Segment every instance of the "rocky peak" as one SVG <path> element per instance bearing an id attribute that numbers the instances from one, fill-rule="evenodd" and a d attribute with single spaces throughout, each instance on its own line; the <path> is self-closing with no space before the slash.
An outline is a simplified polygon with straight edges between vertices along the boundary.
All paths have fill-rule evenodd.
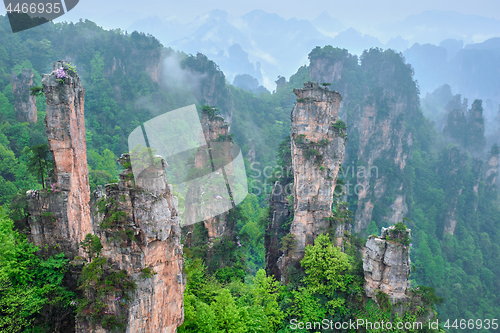
<path id="1" fill-rule="evenodd" d="M 280 259 L 279 267 L 282 275 L 286 281 L 286 270 L 289 265 L 297 265 L 304 256 L 306 246 L 313 243 L 315 238 L 319 235 L 330 231 L 331 225 L 333 196 L 340 164 L 344 156 L 346 140 L 346 124 L 339 120 L 338 115 L 341 96 L 337 91 L 330 91 L 325 87 L 319 86 L 317 82 L 307 82 L 302 89 L 294 89 L 297 99 L 291 113 L 291 155 L 294 180 L 293 190 L 294 194 L 294 217 L 289 234 L 294 238 L 295 246 L 287 251 Z M 336 236 L 342 238 L 343 231 Z"/>
<path id="2" fill-rule="evenodd" d="M 50 191 L 33 192 L 29 193 L 31 235 L 35 244 L 40 246 L 60 242 L 64 244 L 63 249 L 74 254 L 79 251 L 79 243 L 84 239 L 85 235 L 92 232 L 89 202 L 90 198 L 86 152 L 86 147 L 84 113 L 84 90 L 78 75 L 75 70 L 70 70 L 69 63 L 65 61 L 55 61 L 52 73 L 43 75 L 42 83 L 47 105 L 45 123 L 49 149 L 53 157 L 54 165 L 54 172 Z M 57 75 L 66 77 L 58 79 Z M 47 223 L 49 219 L 53 223 Z"/>
<path id="3" fill-rule="evenodd" d="M 103 245 L 102 254 L 114 269 L 126 271 L 128 277 L 136 283 L 136 289 L 130 296 L 128 308 L 120 307 L 112 297 L 105 302 L 112 313 L 121 315 L 127 332 L 151 333 L 156 332 L 173 332 L 183 323 L 183 294 L 185 286 L 183 251 L 181 241 L 181 232 L 176 199 L 172 194 L 172 190 L 166 179 L 165 170 L 167 166 L 165 160 L 157 155 L 153 157 L 154 161 L 134 179 L 132 172 L 129 154 L 123 154 L 119 159 L 119 163 L 126 169 L 120 173 L 118 184 L 106 184 L 104 193 L 95 193 L 94 217 L 93 226 Z M 92 330 L 89 321 L 81 320 L 78 325 L 77 332 L 88 332 Z M 94 332 L 109 332 L 99 326 Z"/>
<path id="4" fill-rule="evenodd" d="M 19 122 L 26 122 L 35 123 L 37 122 L 37 118 L 36 97 L 30 95 L 30 88 L 33 84 L 33 73 L 31 69 L 22 69 L 21 73 L 18 76 L 13 70 L 11 74 L 12 92 L 14 96 L 14 105 L 16 113 L 16 117 Z"/>
<path id="5" fill-rule="evenodd" d="M 364 249 L 363 264 L 365 279 L 365 294 L 375 300 L 378 292 L 382 292 L 387 294 L 392 302 L 403 301 L 407 299 L 406 292 L 410 287 L 410 283 L 409 278 L 411 266 L 410 253 L 410 244 L 411 230 L 394 226 L 387 228 L 382 228 L 381 238 L 373 235 L 369 236 Z"/>

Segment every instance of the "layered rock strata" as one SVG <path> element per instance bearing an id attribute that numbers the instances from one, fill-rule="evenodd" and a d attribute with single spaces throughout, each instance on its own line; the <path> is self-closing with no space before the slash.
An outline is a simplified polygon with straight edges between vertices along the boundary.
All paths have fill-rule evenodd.
<path id="1" fill-rule="evenodd" d="M 97 192 L 95 199 L 100 207 L 105 204 L 104 212 L 94 208 L 94 230 L 101 240 L 103 247 L 101 253 L 115 269 L 126 271 L 128 277 L 134 280 L 138 288 L 130 295 L 128 310 L 122 311 L 127 333 L 151 333 L 156 332 L 167 333 L 176 332 L 176 328 L 183 323 L 183 294 L 185 286 L 183 251 L 181 241 L 181 232 L 176 199 L 172 194 L 171 188 L 167 183 L 164 169 L 167 163 L 159 157 L 158 162 L 143 170 L 134 184 L 129 154 L 124 154 L 118 161 L 127 168 L 120 175 L 119 183 L 106 185 L 104 193 Z M 89 322 L 81 321 L 76 332 L 109 332 L 101 327 L 92 328 Z M 112 299 L 107 301 L 108 311 L 118 314 L 116 300 Z M 112 216 L 119 211 L 123 219 L 117 222 Z"/>
<path id="2" fill-rule="evenodd" d="M 365 280 L 365 292 L 367 296 L 377 300 L 377 291 L 382 292 L 387 294 L 393 303 L 400 301 L 404 302 L 407 299 L 406 292 L 410 287 L 410 283 L 409 278 L 411 266 L 410 253 L 410 246 L 401 243 L 401 239 L 411 236 L 411 230 L 406 228 L 406 233 L 402 233 L 394 234 L 395 226 L 387 228 L 382 228 L 382 232 L 381 237 L 370 235 L 364 248 L 363 265 Z"/>
<path id="3" fill-rule="evenodd" d="M 65 252 L 76 254 L 79 250 L 79 244 L 88 233 L 92 233 L 92 229 L 89 202 L 90 198 L 86 149 L 84 113 L 84 96 L 85 92 L 79 77 L 76 73 L 67 75 L 63 82 L 57 81 L 55 71 L 61 68 L 67 68 L 68 63 L 64 61 L 55 61 L 53 65 L 53 73 L 43 75 L 42 83 L 47 105 L 45 122 L 49 149 L 52 155 L 54 164 L 54 171 L 50 183 L 50 190 L 30 192 L 28 196 L 29 214 L 29 221 L 32 239 L 35 244 L 42 247 L 48 244 L 61 243 Z"/>
<path id="4" fill-rule="evenodd" d="M 22 69 L 21 73 L 18 75 L 16 75 L 13 70 L 11 74 L 12 92 L 14 96 L 14 104 L 16 115 L 17 120 L 21 122 L 37 123 L 37 118 L 36 97 L 30 95 L 30 88 L 33 84 L 33 73 L 31 69 Z"/>
<path id="5" fill-rule="evenodd" d="M 280 265 L 282 275 L 288 265 L 300 262 L 304 255 L 306 246 L 313 243 L 318 234 L 330 232 L 331 224 L 333 196 L 340 164 L 344 156 L 346 140 L 344 123 L 339 121 L 338 114 L 341 97 L 339 93 L 320 86 L 315 82 L 307 82 L 302 89 L 293 89 L 298 99 L 291 112 L 291 155 L 294 178 L 293 190 L 294 194 L 294 218 L 291 226 L 290 233 L 295 239 L 295 247 L 282 257 Z M 342 237 L 343 232 L 339 232 L 338 237 Z"/>

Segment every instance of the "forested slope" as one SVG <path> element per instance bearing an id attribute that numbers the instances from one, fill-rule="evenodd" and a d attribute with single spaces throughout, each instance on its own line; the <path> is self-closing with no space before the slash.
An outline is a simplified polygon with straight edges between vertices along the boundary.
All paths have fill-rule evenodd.
<path id="1" fill-rule="evenodd" d="M 55 330 L 50 319 L 73 313 L 75 294 L 61 287 L 66 264 L 63 257 L 39 258 L 23 239 L 26 190 L 43 187 L 39 171 L 30 164 L 34 157 L 27 149 L 47 142 L 44 122 L 45 106 L 41 97 L 37 98 L 38 122 L 33 124 L 16 121 L 10 71 L 17 75 L 23 69 L 32 69 L 34 85 L 39 87 L 42 74 L 51 72 L 50 64 L 57 59 L 70 60 L 76 67 L 86 90 L 85 116 L 91 189 L 116 180 L 119 169 L 115 158 L 127 150 L 127 136 L 140 124 L 162 113 L 191 104 L 216 106 L 230 123 L 235 142 L 241 147 L 246 158 L 250 195 L 230 216 L 235 222 L 238 241 L 216 246 L 214 260 L 224 256 L 234 265 L 217 270 L 207 259 L 206 230 L 197 224 L 198 244 L 185 252 L 188 285 L 185 297 L 186 321 L 180 332 L 248 331 L 287 332 L 290 319 L 315 320 L 326 318 L 337 321 L 353 318 L 386 319 L 391 316 L 390 305 L 381 310 L 372 302 L 365 303 L 362 292 L 363 276 L 359 251 L 365 240 L 355 237 L 347 237 L 345 253 L 336 251 L 328 237 L 318 238 L 318 245 L 306 251 L 303 275 L 290 286 L 281 286 L 264 272 L 264 238 L 269 216 L 268 198 L 271 188 L 280 175 L 272 172 L 287 168 L 289 163 L 290 111 L 296 99 L 292 91 L 311 79 L 331 84 L 330 89 L 339 91 L 343 97 L 341 116 L 347 123 L 348 137 L 343 175 L 344 182 L 363 183 L 379 189 L 362 198 L 356 195 L 338 196 L 337 203 L 348 202 L 361 236 L 380 233 L 380 229 L 408 217 L 407 226 L 412 229 L 413 287 L 424 285 L 435 287 L 437 295 L 446 299 L 439 309 L 441 319 L 491 319 L 499 316 L 500 263 L 500 212 L 497 188 L 485 174 L 487 163 L 448 143 L 421 114 L 417 86 L 412 77 L 412 71 L 399 54 L 376 49 L 368 51 L 359 59 L 346 51 L 329 47 L 314 49 L 310 55 L 311 64 L 300 68 L 288 82 L 281 78 L 275 93 L 257 95 L 229 85 L 216 64 L 200 54 L 192 56 L 164 48 L 154 37 L 120 31 L 105 31 L 91 22 L 48 24 L 11 35 L 6 16 L 0 16 L 0 206 L 4 206 L 1 217 L 0 239 L 8 239 L 0 245 L 0 272 L 2 300 L 11 300 L 21 288 L 27 290 L 26 302 L 1 303 L 3 325 L 14 317 L 8 310 L 28 309 L 23 314 L 24 322 L 10 322 L 14 326 Z M 312 260 L 315 255 L 336 257 L 338 269 L 328 276 L 312 274 L 332 263 Z M 377 166 L 380 177 L 371 179 L 350 172 L 369 165 Z M 416 297 L 429 310 L 437 300 L 430 289 Z M 359 208 L 363 200 L 373 206 L 369 218 Z M 456 223 L 452 235 L 444 231 L 451 215 Z M 335 218 L 350 223 L 346 213 L 339 210 Z M 340 288 L 330 288 L 327 282 L 333 279 Z M 492 147 L 488 157 L 498 155 L 498 148 Z M 415 312 L 406 314 L 406 320 L 416 320 Z M 42 291 L 41 282 L 52 287 Z M 224 309 L 225 317 L 215 317 Z M 46 283 L 41 276 L 53 278 Z M 13 242 L 20 244 L 13 252 Z"/>

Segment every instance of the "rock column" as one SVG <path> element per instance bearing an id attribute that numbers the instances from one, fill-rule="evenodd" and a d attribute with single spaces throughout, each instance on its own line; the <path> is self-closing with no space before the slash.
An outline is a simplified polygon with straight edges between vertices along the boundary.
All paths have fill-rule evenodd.
<path id="1" fill-rule="evenodd" d="M 77 72 L 68 70 L 68 63 L 64 61 L 55 61 L 53 65 L 53 73 L 43 75 L 42 83 L 47 105 L 45 123 L 49 149 L 52 155 L 55 169 L 47 190 L 28 193 L 29 203 L 31 233 L 34 243 L 39 246 L 56 243 L 64 245 L 65 253 L 75 253 L 79 251 L 79 244 L 92 230 L 89 203 L 90 195 L 86 154 L 86 147 L 84 113 L 84 90 Z M 65 74 L 66 78 L 57 80 L 56 71 L 62 69 Z"/>
<path id="2" fill-rule="evenodd" d="M 318 234 L 330 232 L 331 223 L 333 196 L 340 164 L 344 156 L 346 140 L 345 129 L 345 123 L 339 121 L 338 115 L 341 98 L 339 93 L 320 86 L 315 82 L 304 83 L 304 89 L 293 89 L 297 97 L 297 101 L 292 110 L 291 117 L 291 144 L 292 166 L 294 177 L 294 219 L 291 226 L 290 233 L 295 239 L 295 244 L 281 260 L 281 272 L 286 274 L 285 269 L 292 262 L 296 264 L 303 258 L 306 246 L 313 243 Z"/>

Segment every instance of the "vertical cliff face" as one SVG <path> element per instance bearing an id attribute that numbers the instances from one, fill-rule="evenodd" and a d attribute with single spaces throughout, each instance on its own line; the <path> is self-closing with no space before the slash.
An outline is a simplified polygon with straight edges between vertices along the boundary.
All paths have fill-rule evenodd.
<path id="1" fill-rule="evenodd" d="M 84 90 L 79 77 L 75 72 L 67 71 L 68 63 L 64 61 L 55 61 L 53 65 L 53 73 L 43 75 L 42 84 L 46 98 L 47 108 L 45 121 L 49 148 L 52 154 L 54 163 L 54 173 L 51 180 L 51 191 L 30 192 L 28 195 L 29 203 L 31 235 L 35 244 L 41 246 L 48 244 L 58 243 L 65 244 L 65 250 L 74 253 L 78 252 L 79 244 L 87 233 L 92 233 L 89 203 L 90 196 L 89 191 L 88 171 L 86 155 L 86 147 L 84 113 Z M 62 83 L 57 81 L 56 71 L 62 69 L 68 74 Z"/>
<path id="2" fill-rule="evenodd" d="M 207 230 L 209 241 L 213 241 L 233 234 L 234 224 L 229 222 L 228 211 L 234 207 L 227 193 L 226 181 L 233 175 L 231 165 L 234 157 L 232 151 L 234 145 L 229 130 L 229 125 L 221 116 L 217 115 L 215 109 L 204 107 L 201 113 L 201 125 L 202 133 L 199 133 L 206 145 L 197 149 L 194 159 L 194 167 L 191 171 L 191 177 L 192 181 L 186 194 L 184 219 L 187 224 L 184 228 L 186 235 L 186 245 L 192 246 L 191 235 L 194 229 L 193 223 L 203 221 L 204 225 Z"/>
<path id="3" fill-rule="evenodd" d="M 100 260 L 104 260 L 106 269 L 101 275 L 116 276 L 136 286 L 135 290 L 128 292 L 129 303 L 121 306 L 120 297 L 111 297 L 112 293 L 126 293 L 120 289 L 106 290 L 100 301 L 106 306 L 96 311 L 95 297 L 98 288 L 85 288 L 84 297 L 94 300 L 78 316 L 76 332 L 110 332 L 114 330 L 113 320 L 118 320 L 129 333 L 175 332 L 183 320 L 183 294 L 185 283 L 183 275 L 183 253 L 180 241 L 180 219 L 177 214 L 176 202 L 166 181 L 164 160 L 155 158 L 157 163 L 143 170 L 134 185 L 129 155 L 123 155 L 120 161 L 126 170 L 120 174 L 120 182 L 116 184 L 107 184 L 105 193 L 97 192 L 90 205 L 84 119 L 84 91 L 79 77 L 67 62 L 58 61 L 53 64 L 53 72 L 44 76 L 42 82 L 47 104 L 46 122 L 48 142 L 54 161 L 54 172 L 46 190 L 28 192 L 28 220 L 31 230 L 30 236 L 35 244 L 43 248 L 47 245 L 62 250 L 72 261 L 69 285 L 75 289 L 85 255 L 80 245 L 87 235 L 97 235 L 103 245 Z M 92 316 L 99 319 L 94 326 L 89 323 Z"/>
<path id="4" fill-rule="evenodd" d="M 304 83 L 304 89 L 293 89 L 297 97 L 297 101 L 292 110 L 291 117 L 291 155 L 294 178 L 293 190 L 294 194 L 294 217 L 289 233 L 295 237 L 295 247 L 281 259 L 281 273 L 283 274 L 290 262 L 297 263 L 303 258 L 306 246 L 312 243 L 319 234 L 328 232 L 331 226 L 333 195 L 340 165 L 344 155 L 346 140 L 344 123 L 339 121 L 338 114 L 341 97 L 339 93 L 320 86 L 315 82 Z"/>
<path id="5" fill-rule="evenodd" d="M 199 85 L 192 87 L 194 88 L 193 92 L 198 101 L 202 104 L 216 106 L 219 108 L 224 119 L 229 123 L 231 123 L 233 114 L 233 102 L 231 93 L 225 83 L 226 79 L 224 74 L 214 62 L 208 59 L 205 55 L 199 53 L 195 56 L 197 57 L 191 56 L 184 62 L 184 66 L 195 72 L 196 74 L 200 75 L 201 81 Z"/>
<path id="6" fill-rule="evenodd" d="M 343 50 L 326 47 L 322 49 L 318 47 L 310 55 L 310 74 L 312 79 L 332 84 L 335 89 L 341 92 L 343 99 L 340 112 L 346 120 L 350 139 L 343 164 L 345 175 L 347 199 L 351 204 L 349 208 L 355 211 L 354 224 L 354 232 L 362 232 L 372 220 L 395 223 L 401 220 L 408 210 L 404 184 L 402 178 L 413 143 L 413 134 L 406 124 L 416 119 L 423 118 L 419 110 L 418 91 L 412 77 L 411 68 L 405 64 L 403 59 L 392 51 L 371 50 L 363 55 L 360 66 L 357 58 Z"/>
<path id="7" fill-rule="evenodd" d="M 33 84 L 33 74 L 32 70 L 28 69 L 22 69 L 21 73 L 17 75 L 12 71 L 11 75 L 12 91 L 14 98 L 14 105 L 16 113 L 17 120 L 20 122 L 26 122 L 35 123 L 37 122 L 37 118 L 36 97 L 30 95 L 30 88 Z"/>
<path id="8" fill-rule="evenodd" d="M 181 239 L 180 219 L 178 215 L 176 200 L 172 195 L 170 187 L 167 183 L 164 169 L 166 165 L 164 160 L 158 158 L 158 163 L 143 170 L 134 184 L 129 154 L 123 154 L 119 161 L 126 169 L 120 175 L 119 184 L 106 184 L 105 193 L 97 194 L 94 223 L 94 229 L 103 244 L 101 255 L 107 259 L 114 269 L 125 270 L 128 277 L 135 281 L 137 288 L 131 293 L 128 308 L 120 308 L 115 299 L 111 298 L 105 302 L 109 313 L 122 315 L 127 333 L 175 332 L 183 321 L 183 294 L 185 286 L 185 278 L 183 274 L 183 253 Z M 101 327 L 92 328 L 89 322 L 84 319 L 79 323 L 77 332 L 109 332 Z"/>
<path id="9" fill-rule="evenodd" d="M 397 232 L 394 226 L 387 228 L 382 228 L 382 232 L 381 237 L 369 236 L 364 249 L 363 266 L 365 278 L 365 292 L 367 296 L 376 300 L 377 291 L 383 292 L 387 294 L 392 302 L 405 301 L 407 297 L 406 292 L 410 287 L 410 283 L 409 278 L 411 266 L 410 255 L 410 247 L 407 241 L 411 235 L 411 230 Z"/>
<path id="10" fill-rule="evenodd" d="M 201 119 L 202 130 L 209 148 L 211 161 L 209 162 L 206 159 L 207 155 L 204 155 L 201 160 L 195 158 L 195 164 L 202 165 L 207 165 L 207 162 L 213 164 L 213 171 L 219 169 L 217 165 L 221 166 L 231 162 L 231 150 L 233 145 L 231 137 L 229 135 L 229 124 L 221 117 L 214 114 L 213 115 L 203 111 Z M 213 217 L 211 216 L 204 220 L 204 225 L 208 232 L 209 240 L 219 239 L 225 236 L 231 236 L 233 232 L 234 226 L 228 222 L 228 212 Z"/>

